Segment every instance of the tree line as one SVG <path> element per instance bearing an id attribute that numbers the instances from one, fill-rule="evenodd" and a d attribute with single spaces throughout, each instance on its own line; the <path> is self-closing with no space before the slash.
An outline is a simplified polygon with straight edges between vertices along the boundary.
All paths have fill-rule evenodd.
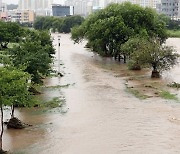
<path id="1" fill-rule="evenodd" d="M 76 16 L 58 17 L 37 17 L 34 23 L 34 28 L 38 30 L 48 30 L 52 29 L 53 32 L 65 33 L 69 33 L 71 30 L 71 28 L 77 25 L 80 25 L 84 20 L 84 18 L 80 16 L 76 15 Z"/>
<path id="2" fill-rule="evenodd" d="M 164 21 L 168 30 L 180 30 L 180 21 L 178 20 L 172 19 L 168 16 L 167 16 L 164 14 L 160 14 L 159 17 L 162 18 L 160 19 Z"/>
<path id="3" fill-rule="evenodd" d="M 0 146 L 0 153 L 3 153 L 2 145 L 3 127 L 4 124 L 3 119 L 3 109 L 6 105 L 11 107 L 11 113 L 9 123 L 14 117 L 14 106 L 29 106 L 34 103 L 34 99 L 33 95 L 32 90 L 33 85 L 38 84 L 42 84 L 42 78 L 50 74 L 51 70 L 51 64 L 53 61 L 53 56 L 55 53 L 52 43 L 51 37 L 48 31 L 40 31 L 21 27 L 18 23 L 6 22 L 0 22 L 0 65 L 1 63 L 0 70 L 0 99 L 1 119 L 1 123 Z"/>
<path id="4" fill-rule="evenodd" d="M 87 17 L 85 21 L 79 26 L 74 27 L 71 32 L 72 36 L 71 37 L 75 43 L 79 43 L 84 39 L 88 40 L 87 47 L 91 48 L 93 51 L 98 53 L 103 56 L 114 57 L 115 60 L 124 61 L 124 63 L 128 63 L 130 69 L 140 69 L 144 67 L 148 67 L 152 68 L 152 77 L 160 77 L 161 71 L 166 70 L 170 68 L 176 64 L 179 56 L 172 47 L 168 47 L 163 44 L 166 40 L 168 36 L 167 33 L 166 23 L 162 15 L 158 15 L 154 10 L 150 8 L 146 8 L 126 2 L 121 4 L 111 4 L 104 9 L 94 13 Z"/>

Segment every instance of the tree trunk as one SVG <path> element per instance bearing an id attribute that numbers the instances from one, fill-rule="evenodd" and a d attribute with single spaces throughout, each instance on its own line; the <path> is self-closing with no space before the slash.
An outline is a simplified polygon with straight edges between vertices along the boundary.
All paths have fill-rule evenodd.
<path id="1" fill-rule="evenodd" d="M 14 118 L 14 112 L 15 106 L 13 104 L 11 107 L 11 119 Z"/>
<path id="2" fill-rule="evenodd" d="M 117 58 L 117 54 L 115 54 L 114 57 L 115 61 Z"/>
<path id="3" fill-rule="evenodd" d="M 3 122 L 3 108 L 1 103 L 1 128 L 0 141 L 0 152 L 3 153 L 3 150 L 2 147 L 3 149 L 2 140 L 3 135 L 4 129 L 3 125 L 4 127 Z"/>
<path id="4" fill-rule="evenodd" d="M 160 74 L 157 70 L 153 70 L 151 76 L 151 78 L 160 78 Z"/>
<path id="5" fill-rule="evenodd" d="M 119 53 L 118 58 L 119 63 L 121 60 L 121 55 Z"/>
<path id="6" fill-rule="evenodd" d="M 151 78 L 160 78 L 160 74 L 158 70 L 157 72 L 157 67 L 156 63 L 154 63 L 152 64 L 153 70 L 151 76 Z"/>
<path id="7" fill-rule="evenodd" d="M 126 55 L 124 55 L 124 63 L 126 63 Z"/>

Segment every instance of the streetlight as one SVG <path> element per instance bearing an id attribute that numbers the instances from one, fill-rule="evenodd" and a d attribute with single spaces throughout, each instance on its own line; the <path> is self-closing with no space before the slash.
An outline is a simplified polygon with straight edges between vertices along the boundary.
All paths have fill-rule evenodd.
<path id="1" fill-rule="evenodd" d="M 61 36 L 59 34 L 58 37 L 58 74 L 62 74 L 60 72 L 60 40 Z"/>

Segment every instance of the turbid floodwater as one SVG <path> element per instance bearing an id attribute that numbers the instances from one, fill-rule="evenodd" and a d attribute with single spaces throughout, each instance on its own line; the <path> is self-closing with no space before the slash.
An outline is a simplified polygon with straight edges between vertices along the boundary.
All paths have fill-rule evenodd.
<path id="1" fill-rule="evenodd" d="M 22 130 L 5 130 L 4 141 L 4 149 L 9 150 L 13 153 L 38 154 L 115 154 L 128 153 L 147 154 L 145 153 L 157 154 L 161 153 L 166 154 L 180 153 L 180 103 L 170 100 L 165 100 L 157 97 L 141 100 L 135 97 L 126 91 L 125 78 L 129 73 L 133 76 L 143 75 L 150 76 L 150 71 L 133 71 L 135 72 L 124 71 L 124 65 L 114 61 L 110 58 L 102 58 L 84 48 L 85 42 L 78 44 L 74 44 L 70 39 L 70 35 L 61 34 L 61 46 L 60 50 L 61 60 L 61 72 L 66 75 L 63 78 L 55 77 L 45 80 L 46 86 L 65 85 L 69 84 L 69 86 L 58 89 L 46 89 L 41 96 L 43 100 L 48 100 L 54 97 L 60 97 L 64 96 L 66 100 L 66 105 L 63 112 L 58 108 L 48 111 L 32 111 L 32 109 L 22 109 L 16 110 L 16 115 L 25 122 L 33 125 L 32 127 Z M 180 70 L 178 66 L 163 76 L 162 82 L 169 80 L 180 82 Z M 180 39 L 170 39 L 166 42 L 170 45 L 174 45 L 180 51 Z M 57 42 L 57 35 L 53 34 L 55 45 Z M 57 60 L 54 65 L 57 66 Z"/>

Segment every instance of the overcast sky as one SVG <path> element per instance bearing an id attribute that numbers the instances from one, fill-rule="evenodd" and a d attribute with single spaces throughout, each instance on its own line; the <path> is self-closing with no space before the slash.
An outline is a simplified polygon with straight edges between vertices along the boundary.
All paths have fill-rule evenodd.
<path id="1" fill-rule="evenodd" d="M 20 0 L 3 0 L 4 3 L 11 4 L 18 4 L 18 1 Z M 58 3 L 59 2 L 60 4 L 61 0 L 54 0 L 54 3 Z"/>

